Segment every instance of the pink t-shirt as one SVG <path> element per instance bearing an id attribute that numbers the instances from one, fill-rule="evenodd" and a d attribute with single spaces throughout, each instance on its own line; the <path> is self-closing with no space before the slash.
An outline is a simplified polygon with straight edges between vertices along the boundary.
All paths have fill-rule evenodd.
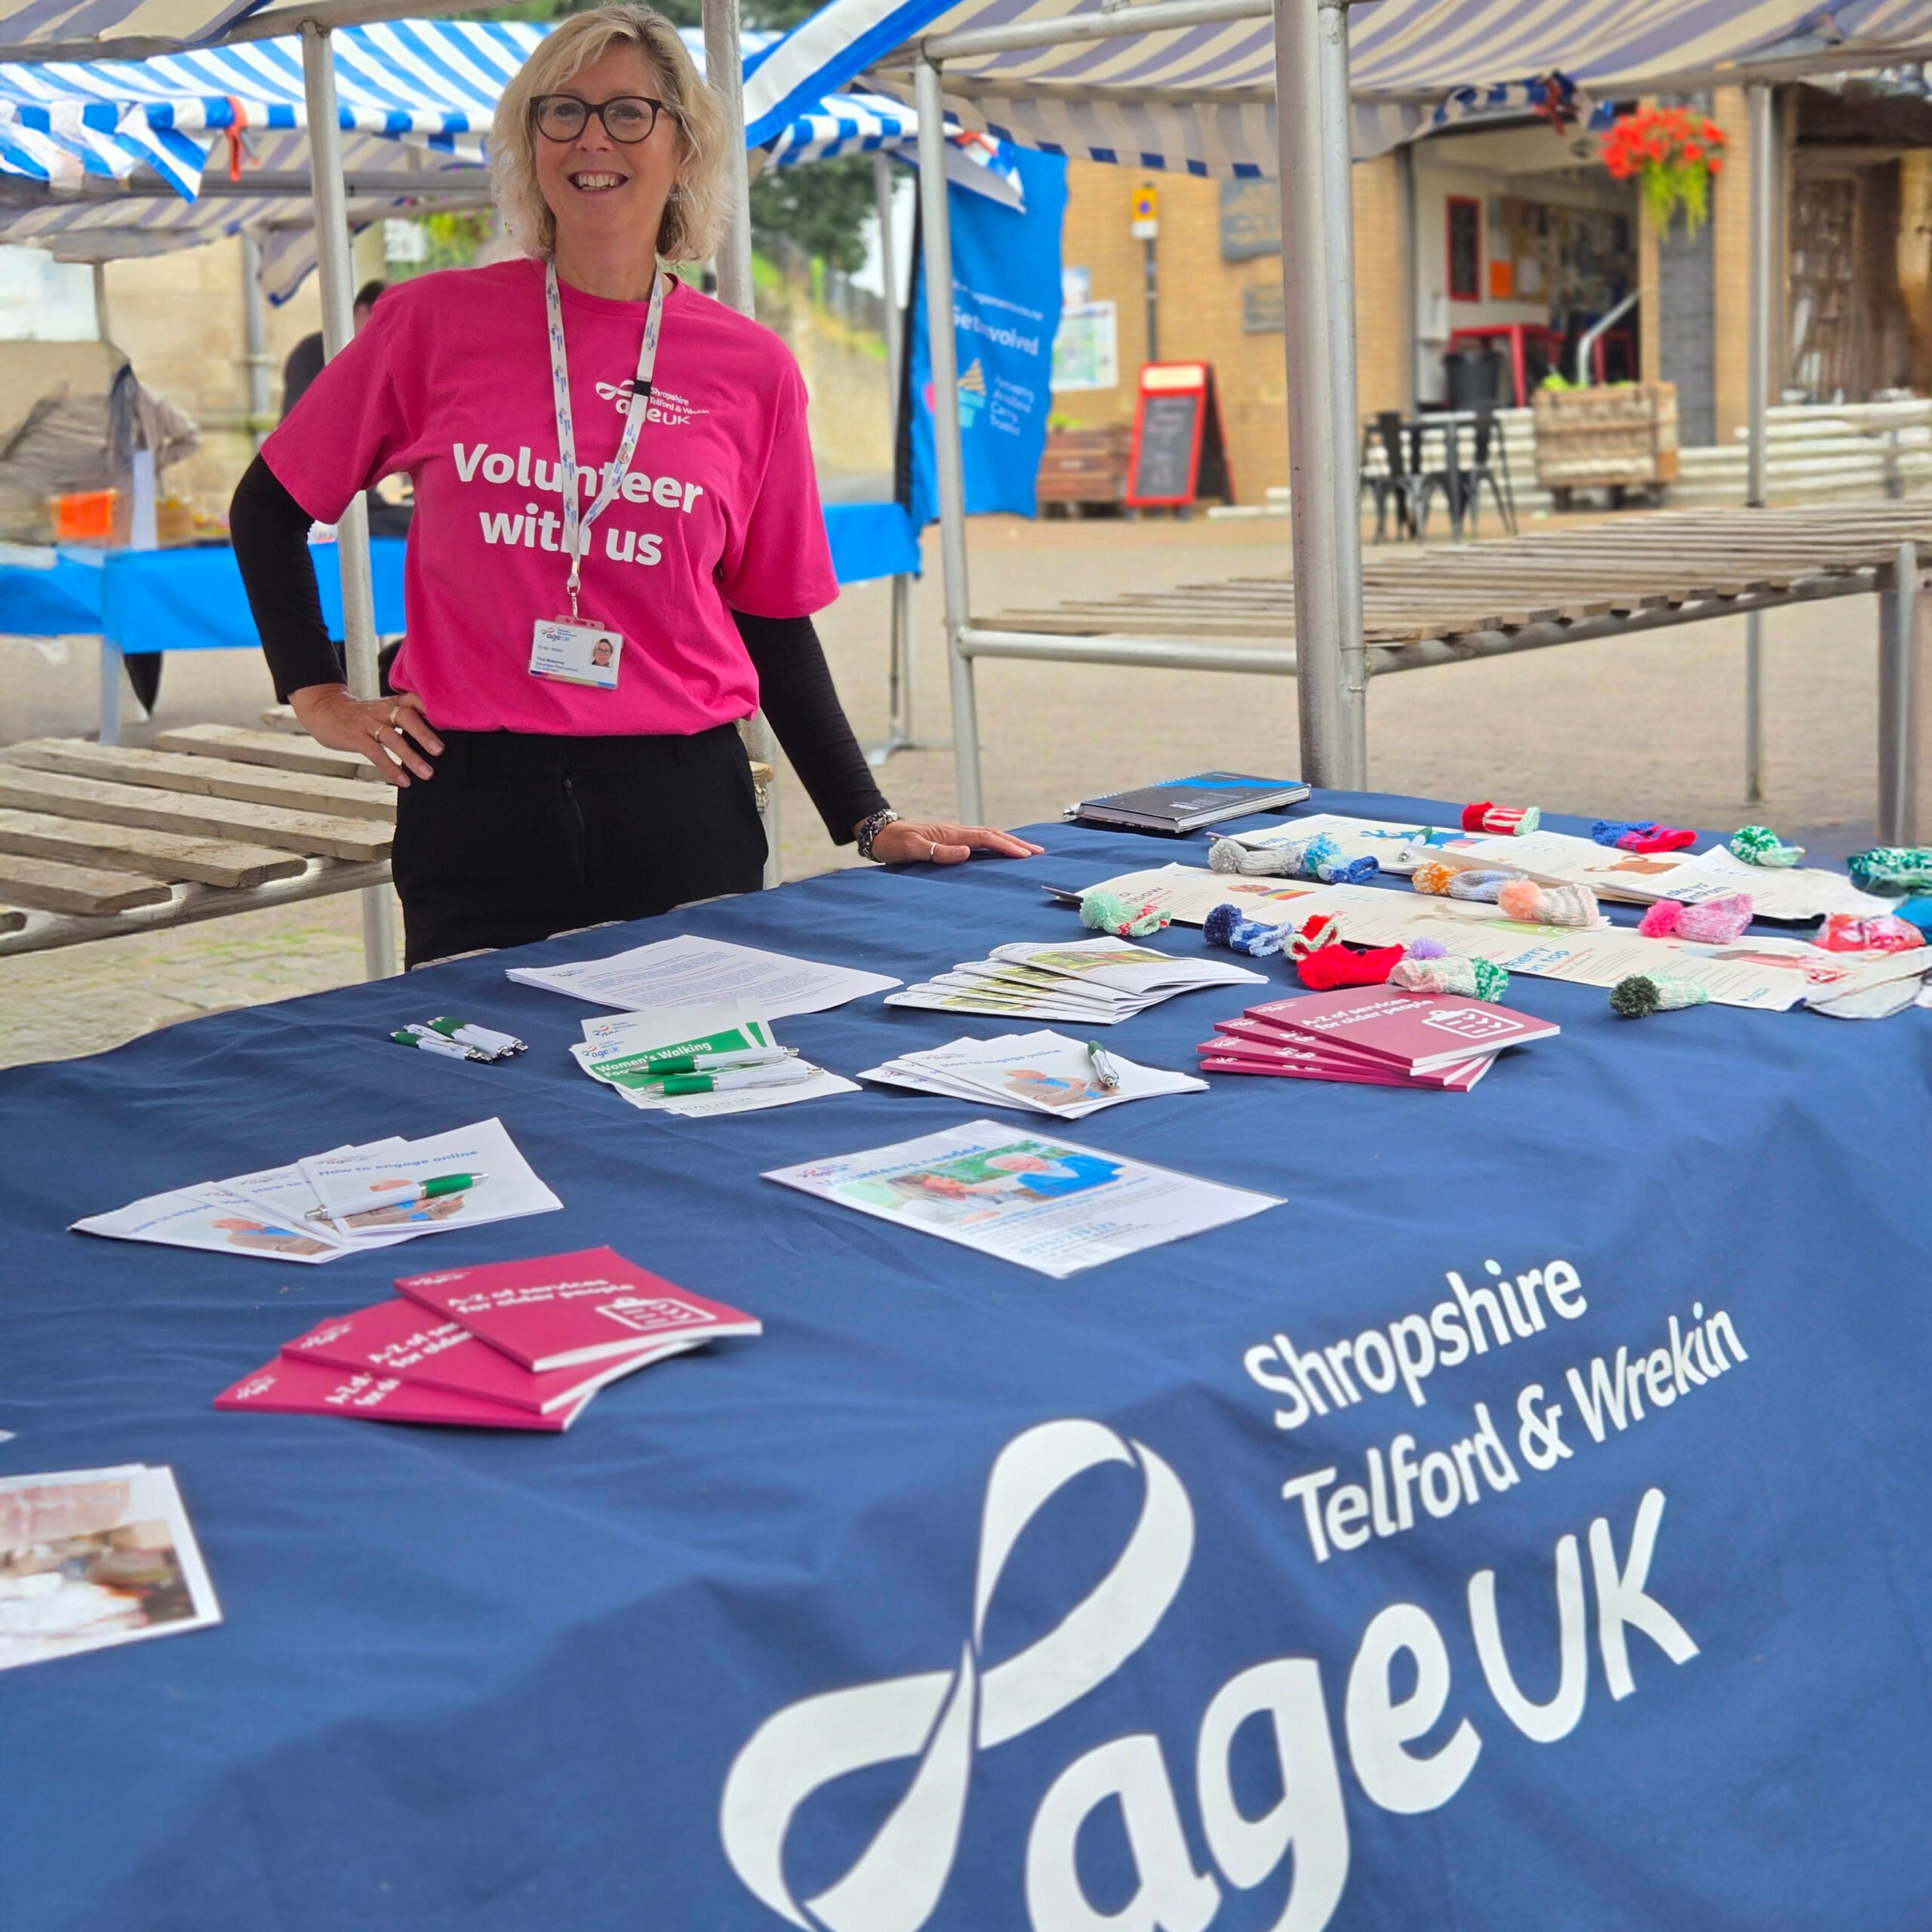
<path id="1" fill-rule="evenodd" d="M 758 681 L 730 612 L 789 618 L 821 610 L 837 596 L 808 440 L 803 383 L 791 355 L 772 333 L 680 283 L 666 297 L 651 404 L 622 493 L 595 521 L 582 569 L 581 611 L 624 635 L 618 688 L 608 691 L 530 674 L 532 625 L 569 610 L 542 264 L 527 260 L 426 275 L 389 289 L 353 343 L 327 365 L 261 453 L 279 480 L 312 518 L 333 523 L 358 493 L 385 475 L 408 472 L 417 499 L 405 571 L 407 640 L 391 676 L 395 686 L 417 694 L 432 723 L 448 729 L 574 734 L 689 734 L 749 715 L 758 704 Z M 604 469 L 615 457 L 637 365 L 647 305 L 593 297 L 561 288 L 578 465 Z"/>

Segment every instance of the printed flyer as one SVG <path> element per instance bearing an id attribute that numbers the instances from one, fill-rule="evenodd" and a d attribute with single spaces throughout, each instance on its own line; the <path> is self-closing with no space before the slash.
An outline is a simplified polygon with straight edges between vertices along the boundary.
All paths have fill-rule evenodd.
<path id="1" fill-rule="evenodd" d="M 1012 1128 L 983 1120 L 915 1140 L 842 1157 L 768 1172 L 764 1177 L 882 1219 L 893 1220 L 1059 1278 L 1108 1260 L 1239 1220 L 1281 1203 L 1278 1198 L 1211 1183 L 1060 1140 L 1015 1132 Z"/>

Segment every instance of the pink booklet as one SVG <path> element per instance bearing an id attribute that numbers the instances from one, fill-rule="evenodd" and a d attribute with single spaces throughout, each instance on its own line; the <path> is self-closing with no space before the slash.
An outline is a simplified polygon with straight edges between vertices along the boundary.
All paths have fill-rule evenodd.
<path id="1" fill-rule="evenodd" d="M 283 1355 L 481 1398 L 546 1415 L 571 1407 L 607 1384 L 665 1356 L 697 1346 L 700 1338 L 680 1337 L 657 1342 L 640 1339 L 631 1352 L 605 1362 L 534 1375 L 454 1321 L 438 1320 L 420 1304 L 407 1299 L 396 1299 L 321 1321 L 304 1335 L 283 1345 Z"/>
<path id="2" fill-rule="evenodd" d="M 1472 1057 L 1559 1033 L 1557 1025 L 1503 1006 L 1459 995 L 1409 994 L 1380 986 L 1337 989 L 1271 1001 L 1247 1008 L 1247 1016 L 1325 1044 L 1342 1044 L 1412 1073 L 1441 1070 Z"/>
<path id="3" fill-rule="evenodd" d="M 1494 1057 L 1481 1054 L 1445 1066 L 1417 1072 L 1341 1043 L 1327 1041 L 1253 1021 L 1223 1022 L 1214 1042 L 1203 1044 L 1200 1051 L 1302 1068 L 1316 1077 L 1340 1078 L 1349 1072 L 1377 1080 L 1392 1079 L 1404 1084 L 1473 1084 L 1472 1079 L 1458 1079 L 1469 1069 L 1485 1069 Z"/>
<path id="4" fill-rule="evenodd" d="M 1493 1063 L 1493 1057 L 1484 1057 L 1432 1073 L 1411 1075 L 1392 1068 L 1380 1069 L 1339 1057 L 1327 1060 L 1318 1056 L 1285 1056 L 1250 1047 L 1244 1041 L 1224 1038 L 1203 1044 L 1199 1065 L 1202 1072 L 1237 1073 L 1435 1091 L 1466 1091 L 1481 1078 Z"/>
<path id="5" fill-rule="evenodd" d="M 757 1317 L 687 1291 L 638 1267 L 606 1246 L 565 1254 L 431 1272 L 398 1279 L 395 1284 L 405 1296 L 462 1326 L 531 1372 L 540 1374 L 600 1361 L 673 1338 L 696 1343 L 762 1332 Z"/>
<path id="6" fill-rule="evenodd" d="M 333 1415 L 352 1419 L 560 1432 L 568 1429 L 589 1399 L 583 1396 L 572 1407 L 550 1414 L 402 1381 L 281 1356 L 245 1377 L 215 1399 L 213 1407 L 220 1410 L 254 1410 L 282 1414 Z"/>

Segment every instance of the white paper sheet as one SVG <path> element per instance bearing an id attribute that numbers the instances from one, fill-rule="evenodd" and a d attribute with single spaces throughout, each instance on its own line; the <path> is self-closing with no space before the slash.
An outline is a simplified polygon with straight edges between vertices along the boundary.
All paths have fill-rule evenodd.
<path id="1" fill-rule="evenodd" d="M 435 1136 L 309 1158 L 301 1163 L 303 1171 L 340 1231 L 361 1247 L 371 1244 L 369 1237 L 432 1232 L 560 1209 L 562 1203 L 531 1170 L 499 1119 L 494 1118 Z M 459 1172 L 481 1173 L 487 1177 L 472 1188 L 411 1205 L 357 1211 L 358 1201 L 398 1186 Z"/>
<path id="2" fill-rule="evenodd" d="M 983 1120 L 895 1145 L 768 1172 L 765 1177 L 881 1219 L 897 1223 L 1059 1278 L 1115 1258 L 1244 1218 L 1281 1203 L 1278 1198 L 1147 1165 L 1062 1139 Z"/>
<path id="3" fill-rule="evenodd" d="M 152 1638 L 183 1634 L 220 1623 L 220 1609 L 170 1468 L 127 1466 L 0 1478 L 0 1671 Z"/>
<path id="4" fill-rule="evenodd" d="M 1143 1066 L 1117 1054 L 1110 1054 L 1119 1074 L 1119 1088 L 1110 1091 L 1100 1084 L 1084 1041 L 1044 1029 L 988 1040 L 964 1038 L 936 1048 L 901 1055 L 860 1075 L 860 1078 L 964 1100 L 977 1105 L 993 1105 L 1042 1112 L 1063 1119 L 1078 1118 L 1128 1100 L 1206 1089 L 1208 1083 L 1193 1075 Z"/>
<path id="5" fill-rule="evenodd" d="M 896 977 L 806 960 L 688 934 L 631 949 L 605 959 L 548 968 L 507 968 L 510 980 L 622 1010 L 737 1003 L 770 1018 L 834 1008 L 853 999 L 902 984 Z"/>

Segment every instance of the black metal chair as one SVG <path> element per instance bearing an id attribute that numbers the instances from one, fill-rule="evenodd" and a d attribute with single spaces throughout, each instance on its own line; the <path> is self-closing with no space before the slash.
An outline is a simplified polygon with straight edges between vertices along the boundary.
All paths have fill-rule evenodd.
<path id="1" fill-rule="evenodd" d="M 1362 481 L 1373 494 L 1377 511 L 1376 543 L 1385 540 L 1389 506 L 1394 504 L 1398 537 L 1412 539 L 1417 530 L 1416 505 L 1417 477 L 1414 465 L 1405 454 L 1402 432 L 1404 426 L 1399 411 L 1380 411 L 1364 426 Z"/>
<path id="2" fill-rule="evenodd" d="M 1453 540 L 1461 542 L 1466 497 L 1460 459 L 1460 425 L 1453 411 L 1422 417 L 1410 426 L 1411 468 L 1416 480 L 1414 506 L 1417 540 L 1426 542 L 1431 505 L 1437 493 L 1442 495 L 1451 518 Z M 1426 440 L 1432 434 L 1441 438 L 1442 460 L 1436 467 L 1426 467 Z"/>
<path id="3" fill-rule="evenodd" d="M 1475 406 L 1471 461 L 1460 472 L 1460 481 L 1471 536 L 1476 534 L 1481 486 L 1486 482 L 1508 534 L 1516 535 L 1518 528 L 1508 468 L 1506 441 L 1494 404 L 1481 403 Z"/>

